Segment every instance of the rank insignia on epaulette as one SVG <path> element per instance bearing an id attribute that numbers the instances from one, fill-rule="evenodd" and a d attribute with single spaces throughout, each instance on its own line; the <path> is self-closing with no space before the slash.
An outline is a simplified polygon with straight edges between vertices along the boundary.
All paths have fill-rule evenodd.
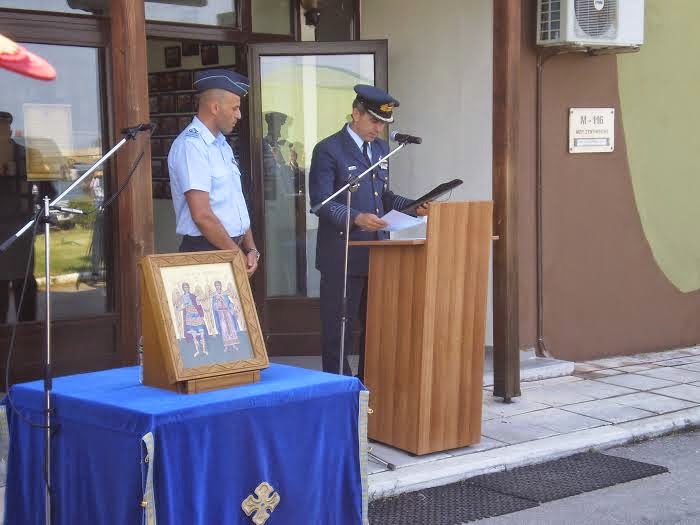
<path id="1" fill-rule="evenodd" d="M 186 134 L 191 135 L 198 135 L 198 131 L 196 128 L 192 127 L 192 128 L 187 129 Z"/>

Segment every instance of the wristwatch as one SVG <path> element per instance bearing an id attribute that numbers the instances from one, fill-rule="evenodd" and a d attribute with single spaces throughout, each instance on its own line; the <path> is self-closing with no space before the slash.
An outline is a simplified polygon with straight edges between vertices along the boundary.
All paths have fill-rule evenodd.
<path id="1" fill-rule="evenodd" d="M 252 248 L 246 251 L 246 255 L 250 254 L 251 253 L 255 253 L 256 257 L 256 261 L 258 261 L 260 259 L 261 255 L 259 251 L 255 248 Z"/>

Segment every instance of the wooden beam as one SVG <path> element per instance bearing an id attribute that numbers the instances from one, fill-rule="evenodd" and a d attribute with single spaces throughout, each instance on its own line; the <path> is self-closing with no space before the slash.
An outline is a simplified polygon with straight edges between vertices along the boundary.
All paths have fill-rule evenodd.
<path id="1" fill-rule="evenodd" d="M 494 357 L 494 395 L 508 400 L 520 394 L 518 289 L 518 264 L 517 203 L 516 176 L 518 149 L 518 95 L 521 31 L 521 0 L 495 0 L 493 4 L 493 167 L 494 233 L 500 239 L 494 242 L 493 291 Z"/>
<path id="2" fill-rule="evenodd" d="M 130 168 L 143 150 L 144 155 L 126 188 L 117 200 L 113 223 L 115 228 L 114 241 L 116 247 L 115 291 L 117 307 L 120 316 L 117 350 L 120 364 L 133 364 L 136 360 L 136 349 L 140 332 L 140 304 L 138 262 L 144 255 L 153 253 L 153 219 L 149 135 L 141 132 L 135 140 L 125 144 L 117 154 L 111 188 L 113 192 L 126 181 Z M 144 2 L 140 0 L 111 0 L 111 47 L 114 138 L 121 139 L 120 129 L 149 121 L 146 40 Z"/>

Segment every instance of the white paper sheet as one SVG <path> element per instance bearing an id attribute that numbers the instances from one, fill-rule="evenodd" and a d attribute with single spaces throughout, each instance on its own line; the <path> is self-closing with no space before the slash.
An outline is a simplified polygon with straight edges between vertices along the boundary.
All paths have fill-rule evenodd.
<path id="1" fill-rule="evenodd" d="M 399 231 L 422 224 L 426 218 L 422 217 L 413 217 L 395 210 L 391 210 L 390 212 L 380 218 L 389 224 L 383 230 L 387 231 Z"/>

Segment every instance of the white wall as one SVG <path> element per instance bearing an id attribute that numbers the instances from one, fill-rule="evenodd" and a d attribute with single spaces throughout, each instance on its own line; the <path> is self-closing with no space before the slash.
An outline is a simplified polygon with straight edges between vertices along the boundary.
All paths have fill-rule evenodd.
<path id="1" fill-rule="evenodd" d="M 461 178 L 465 183 L 454 191 L 451 200 L 491 200 L 492 185 L 492 2 L 485 0 L 435 0 L 429 3 L 418 0 L 362 0 L 361 39 L 387 39 L 389 51 L 389 91 L 402 103 L 396 111 L 396 120 L 391 129 L 422 136 L 424 144 L 407 148 L 391 160 L 391 189 L 407 196 L 420 195 L 441 182 L 455 178 Z M 492 344 L 491 289 L 490 284 L 487 333 L 487 344 Z"/>

